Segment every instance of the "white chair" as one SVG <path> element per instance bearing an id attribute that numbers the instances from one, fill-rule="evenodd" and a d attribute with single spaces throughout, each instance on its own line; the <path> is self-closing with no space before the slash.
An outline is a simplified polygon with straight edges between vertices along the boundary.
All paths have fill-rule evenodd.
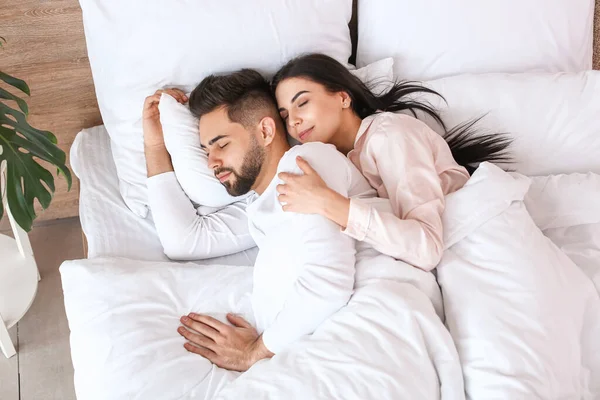
<path id="1" fill-rule="evenodd" d="M 6 163 L 3 163 L 0 169 L 0 183 L 1 199 L 5 209 L 5 217 L 8 217 L 15 238 L 0 234 L 0 347 L 5 356 L 9 358 L 15 355 L 16 351 L 9 335 L 8 330 L 18 322 L 25 314 L 32 304 L 36 294 L 40 276 L 27 233 L 17 224 L 9 210 L 6 197 L 5 178 Z"/>

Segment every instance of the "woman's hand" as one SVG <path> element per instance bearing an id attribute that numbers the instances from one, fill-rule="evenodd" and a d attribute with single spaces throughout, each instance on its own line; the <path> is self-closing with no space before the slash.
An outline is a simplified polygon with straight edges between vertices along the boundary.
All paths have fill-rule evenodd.
<path id="1" fill-rule="evenodd" d="M 316 171 L 311 167 L 307 161 L 300 157 L 297 157 L 296 162 L 304 174 L 300 175 L 285 173 L 281 173 L 277 176 L 285 182 L 277 186 L 278 198 L 280 202 L 284 211 L 288 211 L 306 214 L 318 214 L 323 216 L 334 222 L 343 228 L 346 228 L 348 221 L 350 206 L 350 200 L 327 186 L 326 184 Z"/>
<path id="2" fill-rule="evenodd" d="M 326 204 L 333 191 L 326 184 L 316 171 L 301 157 L 296 157 L 297 164 L 303 172 L 303 175 L 299 175 L 287 173 L 281 173 L 277 176 L 285 183 L 277 186 L 278 198 L 281 203 L 286 203 L 282 205 L 283 211 L 288 211 L 306 214 L 316 214 L 325 215 Z"/>

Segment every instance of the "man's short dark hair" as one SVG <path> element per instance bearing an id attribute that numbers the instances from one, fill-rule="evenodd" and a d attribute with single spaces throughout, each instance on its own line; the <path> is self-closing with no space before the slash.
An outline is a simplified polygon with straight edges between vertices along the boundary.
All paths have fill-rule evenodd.
<path id="1" fill-rule="evenodd" d="M 211 75 L 202 80 L 190 95 L 189 104 L 191 112 L 198 118 L 219 108 L 225 107 L 230 121 L 242 124 L 246 129 L 258 124 L 260 120 L 266 116 L 274 118 L 279 127 L 280 117 L 277 110 L 276 102 L 270 90 L 269 82 L 257 71 L 250 69 L 243 69 L 227 75 Z"/>

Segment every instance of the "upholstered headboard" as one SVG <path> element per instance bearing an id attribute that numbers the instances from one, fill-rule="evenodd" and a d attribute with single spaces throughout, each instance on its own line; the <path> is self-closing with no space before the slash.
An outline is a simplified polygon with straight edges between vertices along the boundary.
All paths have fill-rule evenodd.
<path id="1" fill-rule="evenodd" d="M 595 14 L 594 33 L 594 57 L 593 68 L 599 70 L 600 70 L 600 0 L 596 0 Z M 353 0 L 353 16 L 351 21 L 349 25 L 352 39 L 353 46 L 353 50 L 350 62 L 354 64 L 355 62 L 356 51 L 356 47 L 358 39 L 357 16 L 357 4 L 358 0 Z"/>

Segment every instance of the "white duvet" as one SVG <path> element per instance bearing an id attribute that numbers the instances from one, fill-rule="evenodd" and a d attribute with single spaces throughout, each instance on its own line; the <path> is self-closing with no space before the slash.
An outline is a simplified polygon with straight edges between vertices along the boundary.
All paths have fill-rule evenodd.
<path id="1" fill-rule="evenodd" d="M 221 370 L 200 357 L 185 351 L 182 338 L 176 332 L 179 317 L 192 310 L 224 319 L 224 312 L 237 312 L 252 321 L 250 302 L 252 271 L 250 267 L 202 266 L 161 262 L 144 262 L 113 258 L 67 261 L 61 267 L 66 308 L 70 326 L 77 399 L 180 399 L 197 398 L 250 399 L 488 399 L 594 399 L 600 397 L 600 299 L 589 278 L 537 229 L 522 202 L 530 183 L 527 178 L 507 174 L 486 163 L 476 173 L 466 187 L 448 197 L 445 221 L 448 249 L 437 272 L 443 295 L 443 307 L 436 287 L 431 286 L 431 275 L 410 268 L 390 272 L 375 259 L 368 277 L 357 267 L 358 286 L 348 306 L 321 325 L 313 335 L 302 338 L 293 347 L 269 360 L 262 361 L 242 375 Z M 446 327 L 436 314 L 445 311 Z"/>

